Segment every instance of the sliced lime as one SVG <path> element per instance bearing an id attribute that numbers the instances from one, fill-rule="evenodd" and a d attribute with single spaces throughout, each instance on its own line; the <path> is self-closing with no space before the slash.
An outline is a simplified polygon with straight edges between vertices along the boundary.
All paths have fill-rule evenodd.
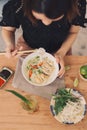
<path id="1" fill-rule="evenodd" d="M 87 74 L 83 76 L 86 80 L 87 78 Z"/>
<path id="2" fill-rule="evenodd" d="M 75 78 L 74 83 L 73 81 L 73 86 L 76 87 L 78 86 L 79 82 L 78 78 Z"/>
<path id="3" fill-rule="evenodd" d="M 68 65 L 65 66 L 65 71 L 70 70 L 70 66 Z"/>
<path id="4" fill-rule="evenodd" d="M 85 65 L 81 67 L 80 70 L 81 75 L 87 75 L 87 65 Z"/>

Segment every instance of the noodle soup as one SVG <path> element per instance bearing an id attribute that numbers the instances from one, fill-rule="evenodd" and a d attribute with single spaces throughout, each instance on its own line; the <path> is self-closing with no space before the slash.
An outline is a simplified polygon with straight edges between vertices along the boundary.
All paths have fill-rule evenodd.
<path id="1" fill-rule="evenodd" d="M 29 56 L 24 59 L 22 67 L 22 71 L 23 75 L 28 82 L 34 85 L 38 86 L 42 86 L 47 85 L 55 80 L 58 74 L 58 69 L 59 71 L 58 65 L 54 57 L 48 53 L 44 52 L 46 53 L 43 55 L 38 54 L 40 53 L 33 53 L 29 55 Z"/>

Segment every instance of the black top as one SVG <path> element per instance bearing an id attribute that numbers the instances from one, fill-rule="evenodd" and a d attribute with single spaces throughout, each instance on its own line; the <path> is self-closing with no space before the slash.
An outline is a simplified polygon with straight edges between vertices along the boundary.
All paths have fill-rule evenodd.
<path id="1" fill-rule="evenodd" d="M 20 0 L 11 0 L 5 4 L 5 5 L 3 9 L 3 17 L 0 23 L 0 26 L 9 26 L 19 28 L 19 26 L 21 26 L 23 30 L 23 36 L 25 40 L 29 46 L 35 49 L 36 48 L 42 47 L 46 49 L 46 51 L 52 53 L 58 50 L 61 46 L 63 42 L 66 38 L 68 36 L 69 30 L 72 24 L 73 25 L 78 25 L 84 27 L 84 23 L 87 22 L 85 18 L 86 8 L 86 0 L 79 0 L 78 5 L 80 12 L 81 15 L 76 17 L 72 22 L 72 23 L 67 22 L 64 16 L 61 20 L 53 22 L 49 25 L 47 26 L 43 24 L 40 20 L 38 20 L 37 25 L 32 25 L 31 21 L 26 17 L 24 16 L 23 9 L 23 2 Z"/>

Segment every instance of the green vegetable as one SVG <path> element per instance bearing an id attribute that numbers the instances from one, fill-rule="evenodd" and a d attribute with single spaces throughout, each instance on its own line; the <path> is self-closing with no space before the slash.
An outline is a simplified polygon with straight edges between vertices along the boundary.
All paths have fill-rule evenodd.
<path id="1" fill-rule="evenodd" d="M 65 89 L 67 88 L 61 88 L 63 89 L 59 89 L 54 96 L 54 98 L 53 98 L 55 101 L 54 109 L 57 116 L 58 114 L 58 113 L 62 111 L 66 105 L 66 104 L 68 101 L 77 102 L 78 100 L 79 99 L 70 93 L 71 91 L 71 89 L 67 90 Z"/>
<path id="2" fill-rule="evenodd" d="M 29 100 L 28 99 L 17 92 L 13 90 L 5 90 L 9 92 L 10 92 L 19 98 L 27 104 L 29 104 L 27 105 L 31 104 Z"/>
<path id="3" fill-rule="evenodd" d="M 36 99 L 31 96 L 27 96 L 27 98 L 23 96 L 19 93 L 13 90 L 5 90 L 9 92 L 10 92 L 22 100 L 24 102 L 21 102 L 21 104 L 23 108 L 24 109 L 30 112 L 30 113 L 34 112 L 38 110 L 38 104 L 36 100 L 34 100 Z"/>

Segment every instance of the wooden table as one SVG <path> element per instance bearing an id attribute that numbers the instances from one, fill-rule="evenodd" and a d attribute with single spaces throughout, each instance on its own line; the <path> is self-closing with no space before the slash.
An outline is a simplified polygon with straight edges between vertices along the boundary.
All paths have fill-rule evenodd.
<path id="1" fill-rule="evenodd" d="M 4 88 L 3 86 L 3 88 L 0 91 L 0 130 L 87 130 L 87 113 L 82 121 L 75 125 L 68 125 L 62 124 L 57 121 L 53 117 L 49 109 L 50 101 L 41 97 L 36 96 L 37 101 L 38 99 L 39 107 L 39 111 L 36 112 L 32 114 L 30 114 L 21 107 L 20 103 L 20 99 L 16 97 L 10 93 L 6 92 L 5 89 L 14 89 L 11 85 L 12 83 L 12 78 L 11 78 Z M 65 58 L 65 64 L 71 66 L 71 69 L 66 72 L 65 75 L 65 83 L 67 87 L 69 87 L 73 88 L 73 82 L 76 77 L 79 78 L 79 85 L 76 89 L 80 91 L 84 96 L 87 102 L 87 82 L 80 79 L 79 72 L 79 68 L 82 64 L 87 63 L 87 57 L 85 56 L 68 56 L 66 57 Z M 15 71 L 16 63 L 17 63 L 17 59 L 7 59 L 6 57 L 2 56 L 0 56 L 0 69 L 4 66 L 5 66 L 9 67 Z M 16 90 L 24 95 L 27 93 L 15 89 Z"/>

